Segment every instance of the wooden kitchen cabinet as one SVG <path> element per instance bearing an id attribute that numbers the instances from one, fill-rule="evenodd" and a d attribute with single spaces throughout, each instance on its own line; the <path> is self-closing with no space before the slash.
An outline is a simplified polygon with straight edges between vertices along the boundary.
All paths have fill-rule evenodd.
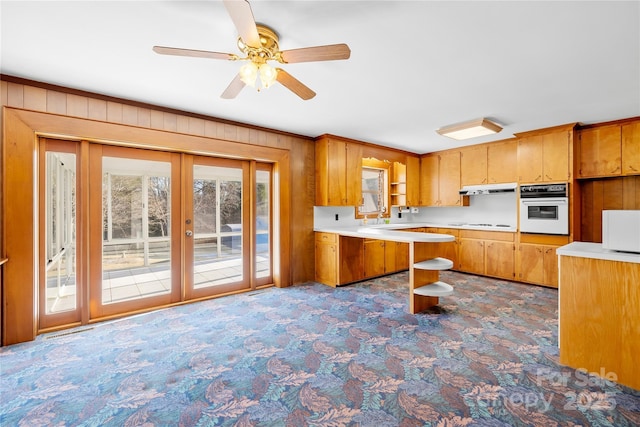
<path id="1" fill-rule="evenodd" d="M 439 206 L 462 206 L 462 197 L 459 193 L 460 187 L 460 151 L 454 151 L 452 152 L 446 152 L 439 155 Z"/>
<path id="2" fill-rule="evenodd" d="M 557 248 L 570 242 L 568 236 L 550 235 L 537 235 L 521 234 L 521 239 L 517 253 L 517 279 L 522 282 L 531 283 L 556 288 L 558 287 L 558 261 L 556 253 Z"/>
<path id="3" fill-rule="evenodd" d="M 487 176 L 488 182 L 492 184 L 497 183 L 509 183 L 518 181 L 517 168 L 517 151 L 518 147 L 516 139 L 492 143 L 487 146 Z"/>
<path id="4" fill-rule="evenodd" d="M 579 168 L 578 176 L 582 178 L 591 177 L 617 176 L 622 173 L 622 155 L 621 126 L 618 124 L 614 125 L 600 126 L 581 130 L 578 138 Z"/>
<path id="5" fill-rule="evenodd" d="M 406 161 L 406 206 L 420 206 L 420 158 L 416 156 L 407 156 Z"/>
<path id="6" fill-rule="evenodd" d="M 439 199 L 439 157 L 435 154 L 429 154 L 431 155 L 426 155 L 421 158 L 420 189 L 420 205 L 425 206 L 437 206 Z"/>
<path id="7" fill-rule="evenodd" d="M 497 277 L 506 279 L 513 280 L 515 275 L 515 246 L 513 242 L 503 241 L 485 241 L 485 275 L 493 277 Z"/>
<path id="8" fill-rule="evenodd" d="M 544 281 L 544 246 L 536 244 L 525 244 L 521 243 L 518 250 L 519 264 L 518 280 L 529 283 L 542 284 Z"/>
<path id="9" fill-rule="evenodd" d="M 622 145 L 622 173 L 626 175 L 631 175 L 640 174 L 640 121 L 624 124 L 623 124 L 621 129 Z"/>
<path id="10" fill-rule="evenodd" d="M 465 238 L 459 238 L 459 270 L 465 272 L 482 275 L 485 275 L 485 263 L 484 256 L 485 244 L 484 240 Z"/>
<path id="11" fill-rule="evenodd" d="M 518 251 L 520 270 L 518 276 L 519 281 L 541 285 L 556 288 L 558 287 L 558 263 L 556 251 L 559 246 L 521 243 Z"/>
<path id="12" fill-rule="evenodd" d="M 384 241 L 384 270 L 385 274 L 397 271 L 400 269 L 397 266 L 397 257 L 396 259 L 398 242 L 390 241 Z"/>
<path id="13" fill-rule="evenodd" d="M 385 253 L 385 241 L 370 239 L 364 239 L 364 277 L 367 278 L 379 276 L 385 274 L 385 262 L 386 258 Z"/>
<path id="14" fill-rule="evenodd" d="M 515 273 L 515 253 L 514 233 L 486 231 L 472 230 L 461 230 L 460 233 L 458 252 L 459 262 L 459 270 L 470 273 L 513 280 Z"/>
<path id="15" fill-rule="evenodd" d="M 469 202 L 468 197 L 464 197 L 459 194 L 460 186 L 460 151 L 447 151 L 423 156 L 421 160 L 421 180 L 420 184 L 421 194 L 421 205 L 426 206 L 468 206 Z"/>
<path id="16" fill-rule="evenodd" d="M 558 271 L 556 250 L 559 246 L 528 244 L 521 244 L 518 251 L 520 270 L 518 277 L 519 281 L 541 285 L 556 288 L 558 287 Z"/>
<path id="17" fill-rule="evenodd" d="M 395 271 L 403 271 L 409 269 L 409 244 L 402 242 L 395 242 Z"/>
<path id="18" fill-rule="evenodd" d="M 543 284 L 550 287 L 558 288 L 558 279 L 559 281 L 558 272 L 558 263 L 557 250 L 559 246 L 543 246 L 544 255 L 544 273 Z"/>
<path id="19" fill-rule="evenodd" d="M 461 149 L 460 154 L 460 178 L 461 186 L 486 184 L 488 181 L 487 175 L 488 155 L 488 149 L 486 145 L 481 145 L 477 146 L 472 146 Z"/>
<path id="20" fill-rule="evenodd" d="M 538 135 L 536 136 L 519 138 L 517 144 L 517 159 L 518 181 L 522 183 L 538 182 L 542 182 L 543 169 L 542 138 Z"/>
<path id="21" fill-rule="evenodd" d="M 358 206 L 362 204 L 361 186 L 362 180 L 362 146 L 356 143 L 348 142 L 336 137 L 323 136 L 316 140 L 315 150 L 316 162 L 316 206 Z"/>
<path id="22" fill-rule="evenodd" d="M 554 131 L 532 134 L 520 134 L 517 143 L 517 160 L 518 182 L 522 183 L 563 182 L 568 181 L 571 175 L 570 154 L 570 143 L 572 139 L 572 130 L 563 129 Z"/>
<path id="23" fill-rule="evenodd" d="M 315 232 L 315 281 L 331 286 L 336 286 L 363 280 L 364 276 L 364 258 L 363 239 L 352 237 L 342 236 L 332 233 Z"/>
<path id="24" fill-rule="evenodd" d="M 364 278 L 370 278 L 408 269 L 409 247 L 408 243 L 370 239 L 364 239 Z"/>
<path id="25" fill-rule="evenodd" d="M 336 234 L 326 233 L 316 233 L 315 246 L 315 279 L 317 282 L 336 287 L 339 283 L 338 272 L 339 268 L 338 245 L 337 241 L 338 237 Z"/>
<path id="26" fill-rule="evenodd" d="M 570 142 L 572 138 L 569 131 L 564 131 L 554 132 L 542 135 L 543 155 L 543 182 L 556 182 L 569 181 L 571 174 L 570 159 Z"/>

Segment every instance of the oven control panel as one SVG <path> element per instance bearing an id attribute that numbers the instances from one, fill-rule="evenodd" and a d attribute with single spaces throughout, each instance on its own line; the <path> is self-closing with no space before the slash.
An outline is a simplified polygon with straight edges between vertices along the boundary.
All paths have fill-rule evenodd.
<path id="1" fill-rule="evenodd" d="M 562 197 L 567 197 L 568 193 L 568 183 L 558 183 L 554 184 L 542 184 L 520 185 L 520 198 L 539 198 Z"/>

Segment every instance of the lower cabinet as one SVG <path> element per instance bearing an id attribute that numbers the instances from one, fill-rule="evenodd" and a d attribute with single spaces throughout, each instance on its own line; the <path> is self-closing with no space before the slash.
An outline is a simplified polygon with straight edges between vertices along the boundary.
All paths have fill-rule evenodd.
<path id="1" fill-rule="evenodd" d="M 458 269 L 461 271 L 476 274 L 485 275 L 485 261 L 484 257 L 485 249 L 485 244 L 484 240 L 467 238 L 459 238 L 459 258 Z"/>
<path id="2" fill-rule="evenodd" d="M 541 285 L 556 288 L 558 287 L 558 259 L 556 253 L 557 248 L 568 243 L 568 237 L 564 236 L 526 235 L 522 233 L 518 253 L 518 273 L 517 278 L 519 281 Z"/>
<path id="3" fill-rule="evenodd" d="M 370 278 L 408 269 L 409 244 L 400 242 L 387 241 L 372 239 L 364 239 L 364 278 Z"/>
<path id="4" fill-rule="evenodd" d="M 459 261 L 456 268 L 460 271 L 511 280 L 515 279 L 515 234 L 504 232 L 493 232 L 470 230 L 461 230 L 459 239 L 458 252 Z"/>
<path id="5" fill-rule="evenodd" d="M 342 236 L 332 233 L 315 232 L 315 280 L 320 283 L 335 287 L 335 286 L 358 281 L 364 279 L 364 252 L 363 239 L 351 237 Z"/>
<path id="6" fill-rule="evenodd" d="M 333 233 L 315 232 L 315 281 L 331 286 L 337 286 L 355 282 L 370 278 L 408 269 L 409 257 L 409 244 L 407 243 L 342 236 Z"/>
<path id="7" fill-rule="evenodd" d="M 364 278 L 379 276 L 385 274 L 385 262 L 386 258 L 385 249 L 385 241 L 380 240 L 364 239 Z"/>
<path id="8" fill-rule="evenodd" d="M 556 252 L 557 248 L 568 243 L 568 236 L 554 236 L 521 234 L 517 252 L 515 241 L 515 233 L 435 228 L 405 230 L 454 235 L 457 241 L 438 243 L 437 253 L 442 257 L 453 261 L 454 269 L 458 271 L 558 288 L 558 262 Z M 399 271 L 403 271 L 409 269 L 409 244 L 398 242 L 342 236 L 332 233 L 315 232 L 315 281 L 332 286 L 338 286 Z"/>

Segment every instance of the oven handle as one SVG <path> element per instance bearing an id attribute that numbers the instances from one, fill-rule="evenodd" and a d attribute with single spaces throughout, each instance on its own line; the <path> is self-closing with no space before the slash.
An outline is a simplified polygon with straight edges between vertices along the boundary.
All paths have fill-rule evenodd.
<path id="1" fill-rule="evenodd" d="M 521 199 L 521 203 L 524 205 L 549 205 L 554 204 L 561 205 L 568 204 L 568 203 L 567 199 L 562 198 L 564 199 L 530 199 L 524 200 L 526 199 Z"/>

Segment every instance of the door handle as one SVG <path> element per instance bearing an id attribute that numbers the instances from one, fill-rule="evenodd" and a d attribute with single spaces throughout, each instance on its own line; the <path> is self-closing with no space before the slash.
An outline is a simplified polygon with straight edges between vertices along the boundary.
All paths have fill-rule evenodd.
<path id="1" fill-rule="evenodd" d="M 187 237 L 191 237 L 193 234 L 194 233 L 190 230 L 187 230 L 185 234 L 186 234 Z"/>

